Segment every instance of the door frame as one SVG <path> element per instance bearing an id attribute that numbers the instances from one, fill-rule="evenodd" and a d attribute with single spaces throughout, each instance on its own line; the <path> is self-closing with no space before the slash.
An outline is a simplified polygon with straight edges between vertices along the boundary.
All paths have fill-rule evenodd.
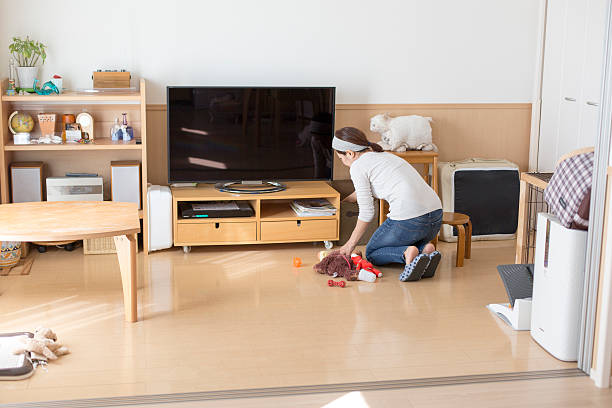
<path id="1" fill-rule="evenodd" d="M 612 135 L 612 2 L 608 0 L 604 46 L 604 53 L 602 73 L 602 88 L 600 94 L 600 108 L 598 118 L 598 134 L 595 155 L 588 241 L 583 313 L 580 343 L 579 368 L 588 373 L 598 387 L 609 387 L 611 379 L 612 348 L 612 230 L 603 222 L 611 223 L 606 219 L 606 195 L 610 196 L 611 191 L 607 191 L 608 181 L 608 169 L 611 163 L 610 146 Z M 598 302 L 600 314 L 597 319 Z M 601 283 L 600 287 L 600 273 L 603 273 Z M 602 242 L 606 245 L 603 249 Z"/>
<path id="2" fill-rule="evenodd" d="M 610 149 L 612 121 L 602 118 L 612 118 L 612 21 L 611 0 L 607 0 L 608 4 L 604 44 L 604 54 L 602 74 L 602 89 L 600 95 L 600 109 L 598 117 L 598 133 L 595 145 L 595 155 L 590 213 L 590 225 L 588 233 L 583 304 L 580 331 L 578 366 L 585 373 L 590 374 L 596 385 L 606 387 L 610 384 L 610 366 L 612 359 L 612 311 L 608 310 L 612 307 L 612 276 L 604 276 L 600 293 L 602 298 L 598 299 L 600 271 L 602 256 L 602 239 L 604 231 L 604 219 L 607 184 L 607 170 L 610 163 Z M 540 0 L 538 40 L 532 109 L 532 119 L 530 137 L 529 171 L 537 171 L 539 145 L 543 76 L 547 12 L 549 0 Z M 604 266 L 605 270 L 612 268 L 612 231 L 608 231 L 611 235 L 606 252 L 610 253 Z M 599 321 L 596 334 L 596 317 L 598 301 L 601 302 Z M 593 349 L 597 334 L 597 350 Z M 591 371 L 594 364 L 599 369 Z"/>

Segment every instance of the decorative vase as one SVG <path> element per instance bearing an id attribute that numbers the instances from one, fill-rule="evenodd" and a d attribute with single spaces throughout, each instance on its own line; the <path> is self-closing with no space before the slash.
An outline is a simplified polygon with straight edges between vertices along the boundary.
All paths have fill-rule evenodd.
<path id="1" fill-rule="evenodd" d="M 29 89 L 33 88 L 34 83 L 34 79 L 38 76 L 38 71 L 39 67 L 16 67 L 19 83 L 19 87 L 22 88 Z"/>
<path id="2" fill-rule="evenodd" d="M 38 119 L 42 137 L 47 136 L 55 136 L 56 120 L 57 114 L 46 114 L 38 114 Z"/>
<path id="3" fill-rule="evenodd" d="M 9 268 L 15 266 L 19 261 L 21 257 L 21 242 L 3 241 L 0 248 L 0 268 Z"/>

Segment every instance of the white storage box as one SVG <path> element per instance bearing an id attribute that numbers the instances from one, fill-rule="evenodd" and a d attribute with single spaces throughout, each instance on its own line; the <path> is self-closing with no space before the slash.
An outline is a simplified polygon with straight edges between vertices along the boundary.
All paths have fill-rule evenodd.
<path id="1" fill-rule="evenodd" d="M 148 187 L 147 198 L 149 226 L 148 230 L 149 240 L 149 250 L 152 251 L 173 247 L 172 216 L 172 196 L 170 188 L 165 186 L 152 185 Z"/>
<path id="2" fill-rule="evenodd" d="M 545 213 L 538 213 L 531 318 L 531 337 L 556 358 L 565 361 L 577 361 L 581 311 L 583 292 L 586 255 L 587 231 L 564 228 L 555 216 Z"/>
<path id="3" fill-rule="evenodd" d="M 444 212 L 454 212 L 463 213 L 469 216 L 472 223 L 472 240 L 514 239 L 518 220 L 519 181 L 519 169 L 517 165 L 507 160 L 483 159 L 473 159 L 439 164 L 439 194 L 441 198 Z M 443 225 L 440 232 L 440 239 L 447 242 L 456 242 L 457 236 L 450 225 Z"/>
<path id="4" fill-rule="evenodd" d="M 103 201 L 103 177 L 49 177 L 46 179 L 47 195 L 47 201 Z"/>

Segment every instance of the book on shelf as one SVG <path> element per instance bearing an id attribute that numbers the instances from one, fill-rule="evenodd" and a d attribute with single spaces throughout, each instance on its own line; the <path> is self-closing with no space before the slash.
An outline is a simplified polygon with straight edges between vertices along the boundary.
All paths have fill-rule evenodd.
<path id="1" fill-rule="evenodd" d="M 302 217 L 311 216 L 331 216 L 336 214 L 336 209 L 328 200 L 324 199 L 304 199 L 300 200 L 295 200 L 289 204 L 297 215 Z"/>

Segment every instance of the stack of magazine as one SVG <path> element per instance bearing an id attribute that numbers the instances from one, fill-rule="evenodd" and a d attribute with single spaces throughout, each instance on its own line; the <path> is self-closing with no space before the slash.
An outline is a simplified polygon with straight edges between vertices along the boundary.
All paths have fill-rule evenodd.
<path id="1" fill-rule="evenodd" d="M 328 200 L 324 199 L 302 199 L 300 200 L 295 200 L 290 204 L 292 208 L 299 217 L 316 216 L 331 216 L 336 214 L 336 209 Z"/>

